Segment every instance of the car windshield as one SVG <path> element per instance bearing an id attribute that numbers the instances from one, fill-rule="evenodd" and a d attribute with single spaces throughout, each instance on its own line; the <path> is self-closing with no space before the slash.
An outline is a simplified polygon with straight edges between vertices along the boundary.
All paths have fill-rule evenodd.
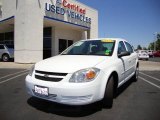
<path id="1" fill-rule="evenodd" d="M 86 41 L 80 41 L 74 44 L 66 50 L 63 53 L 62 51 L 62 55 L 94 55 L 107 56 L 111 56 L 113 52 L 114 48 L 115 42 L 114 40 L 90 40 Z"/>
<path id="2" fill-rule="evenodd" d="M 141 51 L 141 53 L 147 53 L 147 51 Z"/>

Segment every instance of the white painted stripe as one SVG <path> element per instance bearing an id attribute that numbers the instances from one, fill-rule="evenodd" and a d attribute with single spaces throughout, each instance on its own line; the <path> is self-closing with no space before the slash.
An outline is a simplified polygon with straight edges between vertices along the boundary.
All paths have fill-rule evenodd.
<path id="1" fill-rule="evenodd" d="M 23 70 L 25 71 L 21 71 L 11 74 L 1 77 L 0 78 L 1 79 L 14 75 L 20 73 L 28 71 L 29 70 Z"/>
<path id="2" fill-rule="evenodd" d="M 140 79 L 156 87 L 160 89 L 160 86 L 157 85 L 149 81 L 144 78 L 139 76 Z"/>
<path id="3" fill-rule="evenodd" d="M 142 72 L 138 72 L 141 74 L 151 78 L 160 82 L 160 79 L 153 77 Z"/>
<path id="4" fill-rule="evenodd" d="M 0 84 L 7 82 L 15 78 L 19 77 L 28 73 L 29 72 L 25 72 L 25 73 L 20 74 L 16 76 L 10 78 L 6 80 L 0 82 Z"/>

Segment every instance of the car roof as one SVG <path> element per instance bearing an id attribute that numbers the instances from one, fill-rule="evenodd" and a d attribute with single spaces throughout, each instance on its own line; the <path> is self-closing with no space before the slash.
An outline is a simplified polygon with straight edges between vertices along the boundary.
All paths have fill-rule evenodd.
<path id="1" fill-rule="evenodd" d="M 120 38 L 93 38 L 95 39 L 91 39 L 81 40 L 83 41 L 96 40 L 114 40 L 118 42 L 120 41 L 124 41 L 128 42 L 124 39 Z"/>

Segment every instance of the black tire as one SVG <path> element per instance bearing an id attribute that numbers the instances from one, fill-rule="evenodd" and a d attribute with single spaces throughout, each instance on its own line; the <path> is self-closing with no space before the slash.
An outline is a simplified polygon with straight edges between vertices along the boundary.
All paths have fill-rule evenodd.
<path id="1" fill-rule="evenodd" d="M 103 100 L 103 106 L 106 108 L 112 108 L 113 103 L 114 91 L 114 80 L 113 76 L 111 76 L 108 81 L 107 85 L 106 86 L 105 92 Z"/>
<path id="2" fill-rule="evenodd" d="M 134 76 L 133 77 L 133 81 L 136 82 L 138 81 L 139 71 L 139 66 L 137 66 L 135 72 Z"/>
<path id="3" fill-rule="evenodd" d="M 9 55 L 8 54 L 4 54 L 3 56 L 2 54 L 2 60 L 5 62 L 9 61 Z"/>

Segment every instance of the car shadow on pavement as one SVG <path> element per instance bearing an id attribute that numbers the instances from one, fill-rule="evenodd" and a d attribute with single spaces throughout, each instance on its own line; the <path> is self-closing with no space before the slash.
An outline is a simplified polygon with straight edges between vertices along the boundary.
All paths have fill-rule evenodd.
<path id="1" fill-rule="evenodd" d="M 136 83 L 132 80 L 134 79 L 132 78 L 129 80 L 117 89 L 115 96 L 116 99 L 121 93 L 123 93 L 132 83 Z"/>
<path id="2" fill-rule="evenodd" d="M 50 113 L 63 116 L 70 117 L 79 117 L 88 116 L 102 110 L 103 108 L 101 101 L 99 102 L 94 103 L 92 104 L 80 106 L 75 106 L 59 104 L 54 102 L 47 101 L 42 99 L 39 99 L 35 97 L 30 97 L 27 101 L 28 104 L 33 107 L 37 109 L 38 110 L 48 113 Z M 124 91 L 133 83 L 135 83 L 131 80 L 127 81 L 124 85 L 123 84 L 120 88 L 119 87 L 115 96 L 115 98 L 119 96 Z M 110 108 L 106 108 L 104 109 L 108 109 Z"/>
<path id="3" fill-rule="evenodd" d="M 81 117 L 90 115 L 102 110 L 102 108 L 100 102 L 97 102 L 92 104 L 80 106 L 76 106 L 64 105 L 48 101 L 40 99 L 34 97 L 30 97 L 27 101 L 28 104 L 33 107 L 41 111 L 48 113 L 50 113 L 63 116 L 70 117 Z"/>
<path id="4" fill-rule="evenodd" d="M 4 61 L 7 62 L 14 62 L 14 59 L 12 58 L 10 59 L 8 60 L 10 61 Z M 0 61 L 0 62 L 4 62 L 1 58 Z"/>

